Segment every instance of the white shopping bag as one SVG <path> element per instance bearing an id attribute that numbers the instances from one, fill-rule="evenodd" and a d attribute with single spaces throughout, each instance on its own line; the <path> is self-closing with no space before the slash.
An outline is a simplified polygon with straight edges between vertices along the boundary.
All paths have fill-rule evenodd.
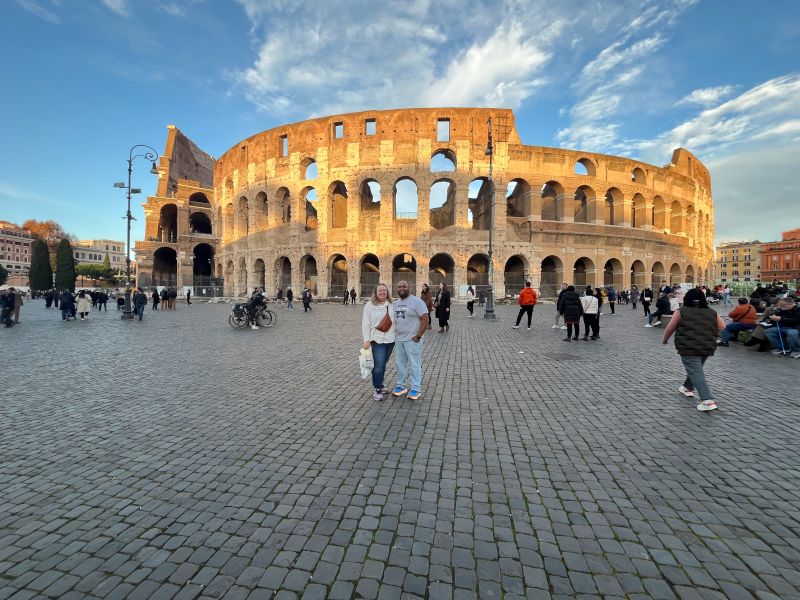
<path id="1" fill-rule="evenodd" d="M 371 348 L 366 349 L 362 348 L 360 352 L 359 363 L 361 374 L 362 379 L 365 379 L 370 376 L 372 369 L 374 365 L 372 352 Z"/>

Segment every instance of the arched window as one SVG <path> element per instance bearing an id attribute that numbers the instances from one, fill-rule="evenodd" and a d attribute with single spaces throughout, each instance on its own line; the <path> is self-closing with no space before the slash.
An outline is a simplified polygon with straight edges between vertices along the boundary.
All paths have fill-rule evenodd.
<path id="1" fill-rule="evenodd" d="M 305 158 L 301 163 L 301 167 L 305 180 L 316 180 L 318 177 L 318 169 L 317 164 L 315 160 L 311 158 Z"/>
<path id="2" fill-rule="evenodd" d="M 318 227 L 318 212 L 315 205 L 317 200 L 317 193 L 315 188 L 308 186 L 301 191 L 301 198 L 305 207 L 305 228 L 307 231 L 316 230 Z"/>
<path id="3" fill-rule="evenodd" d="M 643 169 L 637 167 L 632 170 L 631 176 L 631 180 L 635 183 L 642 185 L 646 185 L 646 175 Z"/>
<path id="4" fill-rule="evenodd" d="M 506 213 L 508 217 L 527 217 L 530 213 L 531 192 L 529 183 L 523 179 L 517 178 L 509 182 L 506 193 L 507 211 Z"/>
<path id="5" fill-rule="evenodd" d="M 430 163 L 430 172 L 451 172 L 456 170 L 456 155 L 451 149 L 440 149 L 433 153 Z"/>
<path id="6" fill-rule="evenodd" d="M 435 229 L 442 229 L 455 224 L 456 206 L 456 186 L 454 182 L 450 180 L 439 180 L 432 184 L 430 192 L 429 209 L 430 226 Z"/>
<path id="7" fill-rule="evenodd" d="M 579 175 L 594 176 L 596 175 L 596 167 L 593 161 L 585 157 L 578 160 L 575 164 L 574 169 L 574 173 Z"/>
<path id="8" fill-rule="evenodd" d="M 558 221 L 564 215 L 559 213 L 559 203 L 563 198 L 563 187 L 558 183 L 554 181 L 550 181 L 545 183 L 541 191 L 542 202 L 541 219 L 544 220 Z"/>
<path id="9" fill-rule="evenodd" d="M 347 227 L 348 211 L 348 193 L 345 184 L 340 181 L 335 181 L 329 187 L 328 192 L 329 198 L 330 228 L 334 229 Z"/>
<path id="10" fill-rule="evenodd" d="M 468 190 L 468 207 L 472 214 L 472 219 L 471 226 L 473 230 L 488 230 L 491 216 L 491 194 L 490 189 L 491 185 L 486 177 L 481 177 L 473 180 L 470 184 Z"/>
<path id="11" fill-rule="evenodd" d="M 617 188 L 611 188 L 606 193 L 604 207 L 605 211 L 604 216 L 606 225 L 617 225 L 622 215 L 622 193 Z"/>
<path id="12" fill-rule="evenodd" d="M 418 215 L 418 190 L 416 182 L 412 179 L 407 177 L 397 180 L 394 186 L 394 215 L 396 219 L 416 219 Z"/>

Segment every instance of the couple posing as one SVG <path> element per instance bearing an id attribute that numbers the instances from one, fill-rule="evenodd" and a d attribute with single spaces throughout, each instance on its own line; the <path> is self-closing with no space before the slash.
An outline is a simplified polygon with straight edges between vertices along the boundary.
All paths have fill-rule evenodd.
<path id="1" fill-rule="evenodd" d="M 398 300 L 393 301 L 388 287 L 382 283 L 377 285 L 370 300 L 365 304 L 362 319 L 363 348 L 372 348 L 374 366 L 372 370 L 373 398 L 377 401 L 383 401 L 389 392 L 384 386 L 385 369 L 389 358 L 396 346 L 396 359 L 397 383 L 391 392 L 394 397 L 406 394 L 409 399 L 416 400 L 421 397 L 422 375 L 421 371 L 422 337 L 427 330 L 429 319 L 428 307 L 421 299 L 409 294 L 409 286 L 407 281 L 399 281 L 397 285 Z"/>

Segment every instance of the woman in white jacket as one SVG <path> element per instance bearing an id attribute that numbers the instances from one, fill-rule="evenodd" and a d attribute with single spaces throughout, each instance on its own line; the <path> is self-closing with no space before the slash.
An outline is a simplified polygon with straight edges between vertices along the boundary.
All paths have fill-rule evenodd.
<path id="1" fill-rule="evenodd" d="M 362 324 L 363 348 L 367 349 L 371 347 L 373 356 L 372 381 L 374 390 L 373 397 L 376 401 L 383 401 L 388 392 L 384 386 L 384 377 L 386 365 L 394 348 L 395 338 L 394 316 L 392 312 L 391 299 L 388 287 L 384 283 L 379 283 L 373 292 L 371 299 L 365 304 L 362 317 Z M 390 329 L 385 332 L 376 329 L 387 314 L 392 321 Z"/>
<path id="2" fill-rule="evenodd" d="M 77 311 L 80 315 L 81 320 L 87 320 L 91 309 L 91 300 L 84 290 L 81 290 L 78 295 L 77 302 Z"/>
<path id="3" fill-rule="evenodd" d="M 599 300 L 591 286 L 587 286 L 584 296 L 580 298 L 583 309 L 584 333 L 582 340 L 595 340 L 599 338 L 599 310 L 600 304 Z M 589 339 L 590 328 L 592 335 Z"/>

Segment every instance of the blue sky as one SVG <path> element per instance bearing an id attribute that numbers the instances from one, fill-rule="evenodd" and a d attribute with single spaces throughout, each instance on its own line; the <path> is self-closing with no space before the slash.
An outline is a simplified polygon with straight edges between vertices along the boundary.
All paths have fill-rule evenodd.
<path id="1" fill-rule="evenodd" d="M 280 124 L 333 113 L 410 106 L 498 106 L 514 108 L 524 144 L 566 147 L 629 156 L 661 166 L 669 162 L 674 147 L 685 146 L 711 168 L 718 240 L 779 238 L 781 230 L 800 226 L 795 180 L 800 163 L 800 3 L 790 0 L 768 2 L 680 0 L 567 2 L 526 0 L 488 1 L 448 0 L 305 2 L 297 0 L 9 0 L 0 3 L 0 49 L 4 58 L 0 102 L 0 220 L 54 219 L 80 238 L 124 238 L 124 194 L 112 184 L 125 179 L 128 148 L 142 142 L 163 151 L 167 124 L 174 124 L 215 157 L 245 137 Z M 133 186 L 152 194 L 156 182 L 144 161 L 135 164 Z M 142 195 L 134 205 L 134 239 L 143 237 Z"/>

